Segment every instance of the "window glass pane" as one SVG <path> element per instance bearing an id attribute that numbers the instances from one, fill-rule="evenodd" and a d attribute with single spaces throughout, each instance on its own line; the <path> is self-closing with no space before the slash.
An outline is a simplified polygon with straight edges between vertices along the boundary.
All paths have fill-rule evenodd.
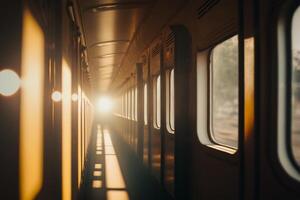
<path id="1" fill-rule="evenodd" d="M 121 115 L 123 118 L 124 110 L 124 97 L 122 94 L 121 99 Z"/>
<path id="2" fill-rule="evenodd" d="M 155 127 L 157 127 L 156 120 L 157 122 L 156 118 L 157 114 L 156 115 L 157 109 L 156 110 L 157 105 L 157 101 L 156 103 L 157 98 L 156 95 L 157 97 L 156 88 L 156 80 L 157 79 L 153 80 L 153 88 L 152 86 L 153 92 L 153 96 L 152 94 L 153 99 L 152 104 L 153 102 L 153 107 L 152 105 L 153 111 L 153 120 L 152 120 L 154 128 Z"/>
<path id="3" fill-rule="evenodd" d="M 294 157 L 298 164 L 300 165 L 300 7 L 298 7 L 298 8 L 295 12 L 292 21 L 292 48 L 293 56 L 292 54 L 293 59 L 292 64 L 293 65 L 292 70 L 292 96 L 291 103 L 292 107 L 291 111 L 292 117 L 291 124 L 292 138 L 291 136 L 292 142 L 292 149 Z"/>
<path id="4" fill-rule="evenodd" d="M 147 108 L 148 110 L 147 103 L 147 95 L 148 97 L 147 92 L 147 84 L 145 84 L 144 87 L 144 124 L 147 125 L 148 123 L 147 113 L 148 115 L 147 111 L 148 112 Z"/>
<path id="5" fill-rule="evenodd" d="M 125 117 L 125 106 L 126 108 L 125 103 L 125 94 L 123 94 L 122 97 L 122 117 Z"/>
<path id="6" fill-rule="evenodd" d="M 172 69 L 170 75 L 170 114 L 169 112 L 170 118 L 170 126 L 171 130 L 175 130 L 174 119 L 175 110 L 173 109 L 175 108 L 174 101 L 174 97 L 175 99 L 174 94 L 175 94 L 174 91 L 174 69 Z"/>
<path id="7" fill-rule="evenodd" d="M 137 122 L 137 95 L 138 91 L 137 90 L 137 86 L 135 89 L 135 119 Z"/>
<path id="8" fill-rule="evenodd" d="M 210 72 L 210 86 L 211 90 L 210 99 L 210 110 L 211 108 L 210 124 L 212 137 L 216 143 L 217 143 L 232 147 L 237 148 L 238 140 L 238 38 L 239 37 L 235 36 L 218 45 L 213 49 L 211 53 Z"/>
<path id="9" fill-rule="evenodd" d="M 130 89 L 127 94 L 128 96 L 128 119 L 131 119 L 131 94 Z"/>
<path id="10" fill-rule="evenodd" d="M 126 119 L 128 116 L 128 112 L 127 111 L 128 107 L 127 100 L 128 102 L 127 97 L 127 92 L 125 92 L 125 100 L 124 98 L 125 104 L 125 115 L 124 115 Z"/>
<path id="11" fill-rule="evenodd" d="M 135 109 L 135 105 L 134 107 L 135 102 L 134 91 L 134 89 L 131 89 L 131 119 L 134 120 L 135 120 L 135 110 L 134 112 Z"/>
<path id="12" fill-rule="evenodd" d="M 161 114 L 161 88 L 160 90 L 161 86 L 161 83 L 160 76 L 158 76 L 156 82 L 156 124 L 159 129 L 161 125 L 161 118 L 160 120 Z"/>

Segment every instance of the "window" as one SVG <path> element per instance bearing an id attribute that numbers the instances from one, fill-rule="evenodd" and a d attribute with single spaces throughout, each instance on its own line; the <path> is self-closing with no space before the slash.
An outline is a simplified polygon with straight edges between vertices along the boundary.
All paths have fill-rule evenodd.
<path id="1" fill-rule="evenodd" d="M 278 58 L 277 76 L 278 80 L 277 91 L 277 103 L 278 101 L 277 110 L 277 144 L 279 161 L 287 173 L 292 177 L 300 181 L 300 125 L 299 127 L 300 119 L 300 45 L 300 40 L 299 36 L 300 32 L 299 24 L 300 20 L 300 9 L 299 5 L 292 4 L 284 8 L 278 22 L 277 42 L 278 48 L 277 58 Z"/>
<path id="2" fill-rule="evenodd" d="M 125 92 L 124 99 L 124 117 L 127 118 L 128 118 L 128 102 L 127 104 L 128 101 L 127 96 L 127 92 Z"/>
<path id="3" fill-rule="evenodd" d="M 210 112 L 209 120 L 211 139 L 216 143 L 230 147 L 237 148 L 238 144 L 238 103 L 239 105 L 238 96 L 238 90 L 239 92 L 238 83 L 238 37 L 234 36 L 218 45 L 213 48 L 210 54 L 210 67 L 209 71 L 210 75 L 210 93 L 209 98 L 210 108 Z"/>
<path id="4" fill-rule="evenodd" d="M 121 99 L 121 115 L 123 118 L 124 110 L 124 98 L 122 94 Z"/>
<path id="5" fill-rule="evenodd" d="M 160 120 L 161 114 L 161 89 L 160 91 L 161 83 L 160 76 L 157 76 L 157 77 L 154 83 L 155 83 L 154 90 L 155 88 L 154 95 L 154 127 L 156 128 L 160 128 L 161 124 L 161 118 Z"/>
<path id="6" fill-rule="evenodd" d="M 134 90 L 135 94 L 135 119 L 137 122 L 137 107 L 138 101 L 137 103 L 138 99 L 137 97 L 138 93 L 137 88 L 136 86 Z"/>
<path id="7" fill-rule="evenodd" d="M 147 98 L 148 94 L 147 93 L 147 84 L 144 84 L 144 124 L 147 125 L 148 123 L 148 115 L 147 117 L 148 113 L 148 109 L 147 105 L 148 107 Z"/>
<path id="8" fill-rule="evenodd" d="M 131 119 L 134 120 L 135 120 L 135 96 L 133 87 L 130 91 L 131 95 Z"/>
<path id="9" fill-rule="evenodd" d="M 128 119 L 131 119 L 131 106 L 132 108 L 131 103 L 131 93 L 129 89 L 127 93 L 128 103 L 127 101 L 128 105 Z"/>
<path id="10" fill-rule="evenodd" d="M 291 136 L 292 152 L 295 160 L 298 165 L 300 165 L 300 36 L 300 7 L 298 7 L 295 12 L 292 19 L 292 60 L 291 93 Z"/>
<path id="11" fill-rule="evenodd" d="M 122 117 L 125 117 L 125 96 L 123 93 L 122 98 Z"/>
<path id="12" fill-rule="evenodd" d="M 170 133 L 174 133 L 175 129 L 174 120 L 174 107 L 175 109 L 174 100 L 174 69 L 173 69 L 169 71 L 170 72 L 166 74 L 168 75 L 167 81 L 168 79 L 167 88 L 167 95 L 168 93 L 166 100 L 166 113 L 167 129 Z"/>

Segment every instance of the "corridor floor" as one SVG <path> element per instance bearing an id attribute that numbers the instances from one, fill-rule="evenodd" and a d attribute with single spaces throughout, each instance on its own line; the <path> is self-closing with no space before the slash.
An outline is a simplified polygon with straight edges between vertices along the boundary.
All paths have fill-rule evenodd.
<path id="1" fill-rule="evenodd" d="M 102 127 L 99 123 L 93 131 L 91 146 L 89 150 L 88 161 L 83 184 L 80 194 L 80 199 L 95 200 L 93 199 L 104 200 L 157 200 L 162 199 L 167 200 L 172 199 L 159 185 L 157 181 L 153 178 L 137 159 L 135 155 L 122 140 L 118 135 L 113 132 L 107 127 Z"/>

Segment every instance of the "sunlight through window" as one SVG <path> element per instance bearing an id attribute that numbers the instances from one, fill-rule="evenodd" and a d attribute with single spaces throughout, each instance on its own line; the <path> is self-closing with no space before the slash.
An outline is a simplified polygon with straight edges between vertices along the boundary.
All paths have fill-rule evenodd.
<path id="1" fill-rule="evenodd" d="M 92 184 L 93 188 L 101 188 L 102 186 L 102 181 L 100 180 L 94 180 Z"/>
<path id="2" fill-rule="evenodd" d="M 101 97 L 98 101 L 97 107 L 98 105 L 98 110 L 102 113 L 107 113 L 111 111 L 113 106 L 113 104 L 112 100 L 108 97 Z"/>
<path id="3" fill-rule="evenodd" d="M 107 199 L 110 200 L 129 200 L 129 197 L 127 192 L 125 191 L 113 191 L 111 190 L 107 192 Z"/>

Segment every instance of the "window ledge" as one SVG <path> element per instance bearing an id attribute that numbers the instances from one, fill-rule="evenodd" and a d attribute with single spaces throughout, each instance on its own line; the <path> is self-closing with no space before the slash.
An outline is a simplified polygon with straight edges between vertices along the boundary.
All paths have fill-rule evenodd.
<path id="1" fill-rule="evenodd" d="M 214 149 L 225 152 L 232 155 L 236 153 L 237 151 L 237 149 L 235 149 L 228 147 L 220 145 L 214 144 L 209 144 L 205 145 L 207 146 Z"/>

